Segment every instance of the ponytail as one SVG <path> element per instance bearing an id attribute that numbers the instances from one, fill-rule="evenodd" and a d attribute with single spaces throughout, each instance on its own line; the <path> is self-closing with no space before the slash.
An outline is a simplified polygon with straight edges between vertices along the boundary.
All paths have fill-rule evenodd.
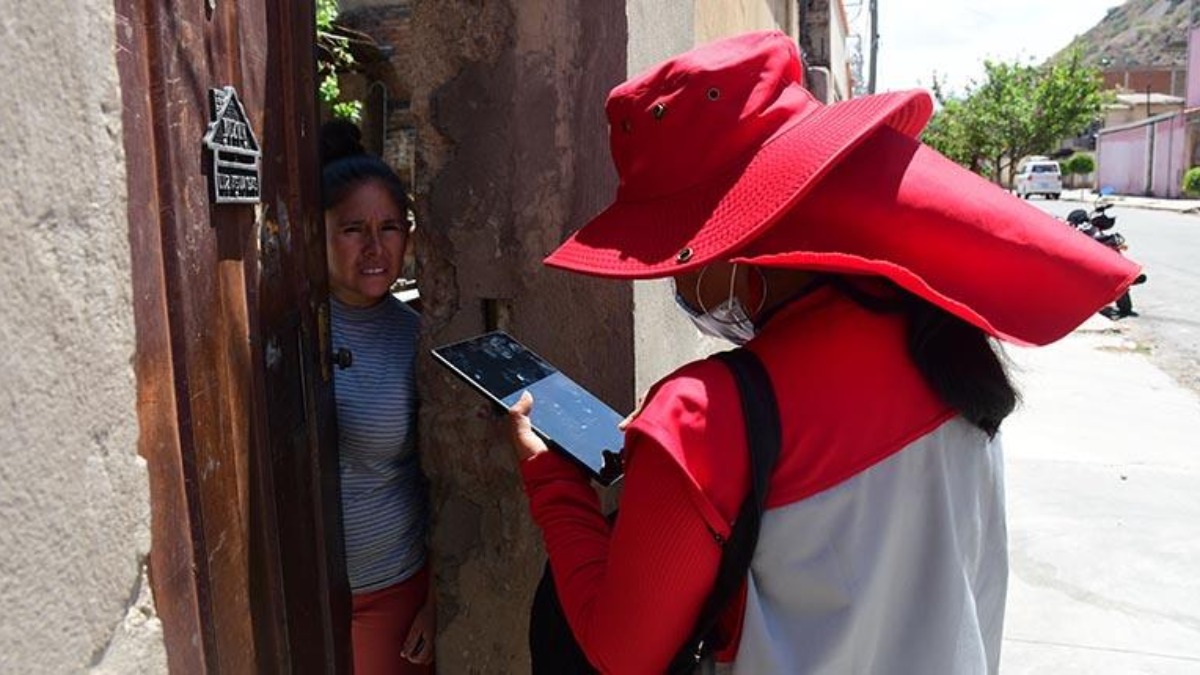
<path id="1" fill-rule="evenodd" d="M 379 157 L 366 152 L 362 144 L 361 130 L 353 122 L 337 119 L 322 124 L 320 153 L 322 166 L 322 207 L 327 210 L 337 205 L 359 186 L 368 182 L 377 182 L 385 188 L 402 212 L 408 208 L 408 202 L 405 187 L 396 173 Z"/>

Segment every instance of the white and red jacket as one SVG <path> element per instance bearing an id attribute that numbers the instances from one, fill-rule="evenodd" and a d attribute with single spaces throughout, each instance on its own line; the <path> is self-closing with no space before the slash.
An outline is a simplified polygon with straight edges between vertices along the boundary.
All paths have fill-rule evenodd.
<path id="1" fill-rule="evenodd" d="M 931 392 L 906 354 L 903 317 L 868 312 L 830 288 L 798 301 L 775 316 L 749 345 L 770 372 L 782 423 L 782 451 L 771 482 L 759 540 L 744 592 L 723 623 L 731 641 L 722 655 L 738 673 L 996 673 L 998 666 L 1007 579 L 1007 554 L 1000 444 L 960 418 Z M 748 489 L 748 453 L 736 386 L 726 366 L 711 360 L 688 364 L 657 384 L 626 436 L 626 476 L 619 517 L 611 529 L 600 511 L 596 494 L 576 468 L 549 452 L 523 462 L 522 471 L 534 518 L 541 527 L 565 613 L 588 658 L 605 673 L 661 673 L 690 632 L 714 580 L 722 551 L 715 535 L 725 538 Z"/>

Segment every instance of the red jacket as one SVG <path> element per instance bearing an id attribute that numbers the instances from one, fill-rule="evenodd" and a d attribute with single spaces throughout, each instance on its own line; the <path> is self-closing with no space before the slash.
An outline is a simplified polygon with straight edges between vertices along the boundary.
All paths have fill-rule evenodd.
<path id="1" fill-rule="evenodd" d="M 724 539 L 748 488 L 748 462 L 740 403 L 732 376 L 720 362 L 706 360 L 687 364 L 658 383 L 626 435 L 626 472 L 619 516 L 611 530 L 601 513 L 595 492 L 575 466 L 548 452 L 524 462 L 521 468 L 534 517 L 542 530 L 565 613 L 588 658 L 605 673 L 660 673 L 692 630 L 700 607 L 714 581 L 721 553 L 715 534 Z M 906 354 L 903 317 L 866 311 L 830 288 L 794 303 L 770 320 L 748 347 L 760 357 L 771 376 L 782 421 L 782 450 L 768 490 L 768 515 L 842 485 L 857 489 L 851 480 L 942 427 L 956 415 L 930 391 Z M 726 615 L 734 636 L 725 657 L 733 657 L 738 645 L 737 627 L 747 612 L 741 603 Z M 821 604 L 801 596 L 789 620 Z M 840 602 L 870 607 L 868 600 L 852 598 Z M 833 625 L 820 616 L 805 616 L 819 625 Z M 903 550 L 891 555 L 918 556 L 922 553 Z"/>

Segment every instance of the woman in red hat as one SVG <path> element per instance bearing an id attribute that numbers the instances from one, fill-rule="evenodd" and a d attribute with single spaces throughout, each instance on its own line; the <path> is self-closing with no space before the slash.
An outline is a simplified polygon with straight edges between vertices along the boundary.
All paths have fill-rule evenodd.
<path id="1" fill-rule="evenodd" d="M 614 202 L 546 259 L 552 267 L 626 280 L 673 277 L 678 302 L 701 330 L 744 346 L 765 366 L 778 405 L 782 448 L 770 478 L 756 547 L 742 590 L 724 612 L 720 658 L 745 673 L 869 672 L 906 673 L 985 673 L 997 671 L 1008 576 L 1000 426 L 1018 399 L 989 338 L 1041 345 L 1060 338 L 1121 292 L 1139 273 L 1135 265 L 945 159 L 915 139 L 933 111 L 925 92 L 897 92 L 823 106 L 804 90 L 796 44 L 783 33 L 763 31 L 713 43 L 676 57 L 614 89 L 607 104 L 613 158 L 622 179 Z M 542 529 L 563 611 L 588 660 L 603 673 L 662 673 L 692 633 L 749 485 L 747 435 L 735 380 L 723 363 L 709 359 L 685 365 L 655 385 L 626 431 L 626 478 L 619 515 L 610 527 L 587 480 L 574 466 L 549 452 L 530 428 L 527 414 L 536 401 L 526 394 L 511 412 L 513 438 L 533 516 Z"/>

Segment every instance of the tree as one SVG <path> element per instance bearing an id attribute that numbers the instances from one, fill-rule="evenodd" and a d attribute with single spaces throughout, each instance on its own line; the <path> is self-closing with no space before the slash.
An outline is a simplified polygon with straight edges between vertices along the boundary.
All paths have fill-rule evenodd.
<path id="1" fill-rule="evenodd" d="M 1185 174 L 1182 183 L 1182 190 L 1187 196 L 1194 197 L 1200 197 L 1200 167 L 1191 167 Z"/>
<path id="2" fill-rule="evenodd" d="M 1033 139 L 1036 150 L 1052 150 L 1065 138 L 1076 136 L 1096 119 L 1108 96 L 1103 90 L 1103 80 L 1100 70 L 1082 65 L 1080 52 L 1076 50 L 1040 69 L 1041 76 L 1035 90 L 1037 104 L 1035 110 L 1039 122 L 1035 129 L 1037 133 Z"/>
<path id="3" fill-rule="evenodd" d="M 1065 162 L 1064 169 L 1068 174 L 1084 175 L 1092 173 L 1095 169 L 1095 161 L 1092 155 L 1085 153 L 1076 153 Z"/>
<path id="4" fill-rule="evenodd" d="M 1071 182 L 1073 187 L 1078 187 L 1077 182 L 1077 176 L 1084 176 L 1093 172 L 1096 167 L 1096 163 L 1092 155 L 1085 153 L 1075 153 L 1063 163 L 1063 172 L 1071 177 Z"/>
<path id="5" fill-rule="evenodd" d="M 316 0 L 316 38 L 318 57 L 318 94 L 321 101 L 330 106 L 335 117 L 346 118 L 356 122 L 360 120 L 363 102 L 355 100 L 342 100 L 338 77 L 339 73 L 353 68 L 356 62 L 350 50 L 350 39 L 339 30 L 336 20 L 340 11 L 339 0 Z"/>
<path id="6" fill-rule="evenodd" d="M 949 98 L 935 78 L 935 94 L 942 105 L 923 139 L 948 157 L 981 174 L 989 174 L 998 184 L 1011 179 L 1017 160 L 1032 154 L 1049 154 L 1065 138 L 1075 136 L 1097 117 L 1105 99 L 1101 89 L 1102 81 L 1099 71 L 1082 65 L 1079 52 L 1071 52 L 1061 59 L 1039 66 L 1014 62 L 984 61 L 984 79 L 970 82 L 963 96 Z"/>
<path id="7" fill-rule="evenodd" d="M 933 93 L 940 106 L 924 133 L 923 140 L 949 158 L 977 173 L 985 173 L 985 162 L 992 156 L 994 138 L 984 116 L 979 109 L 980 100 L 969 98 L 957 98 L 946 95 L 944 85 L 934 77 Z"/>

